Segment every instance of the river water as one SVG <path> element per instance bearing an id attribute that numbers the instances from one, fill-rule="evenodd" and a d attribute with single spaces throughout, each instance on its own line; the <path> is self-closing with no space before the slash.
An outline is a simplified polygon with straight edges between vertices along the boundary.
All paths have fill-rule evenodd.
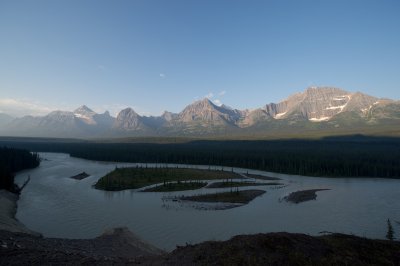
<path id="1" fill-rule="evenodd" d="M 328 178 L 287 175 L 237 168 L 232 169 L 237 172 L 258 174 L 280 178 L 285 187 L 267 186 L 256 187 L 268 191 L 263 195 L 255 199 L 247 205 L 225 210 L 203 210 L 188 204 L 166 201 L 165 197 L 180 195 L 199 194 L 217 190 L 204 188 L 189 192 L 174 192 L 166 193 L 140 192 L 133 190 L 114 192 L 107 192 L 94 189 L 92 185 L 101 177 L 116 167 L 136 166 L 132 163 L 98 162 L 70 157 L 68 154 L 52 153 L 41 153 L 42 163 L 38 168 L 21 172 L 16 176 L 16 182 L 20 184 L 30 176 L 31 180 L 24 189 L 18 202 L 17 218 L 28 227 L 48 237 L 77 238 L 94 238 L 109 228 L 125 226 L 144 240 L 160 248 L 170 251 L 178 245 L 193 244 L 208 240 L 226 240 L 235 235 L 285 231 L 317 235 L 322 231 L 346 233 L 375 238 L 384 238 L 387 230 L 386 219 L 391 218 L 395 231 L 399 231 L 400 227 L 395 221 L 400 221 L 400 180 L 369 178 Z M 317 199 L 299 204 L 288 203 L 280 200 L 294 190 L 329 188 L 330 190 L 317 192 Z M 91 175 L 83 180 L 75 180 L 70 177 L 84 171 Z M 187 166 L 207 169 L 209 166 Z M 225 168 L 230 171 L 230 167 Z"/>

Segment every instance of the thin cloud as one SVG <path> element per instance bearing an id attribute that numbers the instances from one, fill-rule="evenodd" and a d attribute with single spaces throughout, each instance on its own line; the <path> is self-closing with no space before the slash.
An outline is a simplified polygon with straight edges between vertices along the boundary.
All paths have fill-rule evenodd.
<path id="1" fill-rule="evenodd" d="M 165 73 L 161 73 L 160 72 L 159 77 L 163 79 L 166 78 L 166 74 Z"/>
<path id="2" fill-rule="evenodd" d="M 219 96 L 224 96 L 226 93 L 226 91 L 224 90 L 218 93 Z"/>
<path id="3" fill-rule="evenodd" d="M 3 112 L 8 114 L 12 116 L 19 117 L 27 115 L 40 116 L 45 115 L 52 111 L 56 109 L 46 105 L 30 100 L 23 99 L 3 98 L 4 99 L 0 99 L 0 107 Z"/>
<path id="4" fill-rule="evenodd" d="M 206 98 L 210 99 L 214 97 L 214 94 L 211 92 L 209 92 L 206 96 L 205 94 L 205 98 Z"/>

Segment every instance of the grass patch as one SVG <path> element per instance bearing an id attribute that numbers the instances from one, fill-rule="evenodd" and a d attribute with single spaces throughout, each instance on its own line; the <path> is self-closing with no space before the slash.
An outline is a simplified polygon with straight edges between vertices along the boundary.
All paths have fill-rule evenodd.
<path id="1" fill-rule="evenodd" d="M 236 203 L 241 203 L 246 204 L 253 200 L 255 198 L 265 193 L 265 191 L 263 190 L 243 190 L 241 191 L 236 191 L 216 193 L 199 195 L 191 196 L 183 196 L 179 199 L 184 200 L 200 202 L 213 202 Z"/>
<path id="2" fill-rule="evenodd" d="M 206 187 L 209 188 L 222 188 L 237 187 L 256 186 L 279 185 L 283 185 L 284 184 L 275 182 L 265 183 L 249 182 L 243 181 L 245 182 L 229 181 L 224 181 L 222 182 L 215 182 Z"/>
<path id="3" fill-rule="evenodd" d="M 153 168 L 131 167 L 129 168 L 117 168 L 98 180 L 98 182 L 93 186 L 97 189 L 112 191 L 117 191 L 127 189 L 136 189 L 160 183 L 174 182 L 208 180 L 242 178 L 242 176 L 236 173 L 223 171 L 181 168 Z"/>
<path id="4" fill-rule="evenodd" d="M 170 182 L 160 185 L 143 190 L 141 191 L 146 192 L 169 192 L 178 191 L 193 190 L 201 188 L 206 186 L 207 182 L 192 181 L 188 181 L 182 182 L 178 181 L 180 182 Z"/>
<path id="5" fill-rule="evenodd" d="M 261 175 L 251 174 L 245 174 L 247 177 L 256 179 L 267 180 L 281 180 L 280 178 L 272 177 L 265 176 Z"/>

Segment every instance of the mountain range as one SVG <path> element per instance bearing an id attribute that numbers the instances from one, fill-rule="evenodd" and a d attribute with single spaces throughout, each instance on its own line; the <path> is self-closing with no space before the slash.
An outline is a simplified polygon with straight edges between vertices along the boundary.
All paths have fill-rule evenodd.
<path id="1" fill-rule="evenodd" d="M 323 132 L 338 134 L 349 132 L 354 133 L 362 133 L 366 132 L 400 134 L 400 101 L 378 98 L 359 92 L 352 93 L 338 88 L 328 87 L 311 87 L 302 92 L 297 93 L 278 103 L 270 103 L 256 109 L 237 110 L 225 105 L 218 106 L 206 98 L 195 102 L 187 106 L 179 113 L 173 113 L 166 111 L 160 116 L 141 116 L 130 108 L 122 109 L 115 118 L 107 112 L 99 114 L 84 105 L 73 111 L 54 111 L 44 116 L 26 116 L 19 118 L 13 118 L 6 114 L 0 114 L 0 136 L 83 138 L 105 138 L 162 136 L 160 137 L 177 136 L 202 137 L 209 136 L 219 137 L 242 136 L 272 136 L 304 134 L 317 134 Z"/>

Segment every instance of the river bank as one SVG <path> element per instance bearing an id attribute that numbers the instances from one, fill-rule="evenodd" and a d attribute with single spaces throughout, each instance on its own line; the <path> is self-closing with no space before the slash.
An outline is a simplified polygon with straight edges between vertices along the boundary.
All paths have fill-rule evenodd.
<path id="1" fill-rule="evenodd" d="M 28 228 L 16 219 L 15 216 L 17 211 L 17 207 L 18 195 L 10 192 L 6 190 L 0 190 L 0 230 L 4 230 L 8 231 L 13 232 L 25 233 L 34 235 L 39 236 L 40 234 L 28 229 Z"/>
<path id="2" fill-rule="evenodd" d="M 40 234 L 29 229 L 15 218 L 17 207 L 18 195 L 4 190 L 0 190 L 0 257 L 2 258 L 0 265 L 35 265 L 52 264 L 71 264 L 94 263 L 98 265 L 121 264 L 134 263 L 136 258 L 145 256 L 148 257 L 164 254 L 165 252 L 145 242 L 131 232 L 126 228 L 116 228 L 108 230 L 98 237 L 91 239 L 77 239 L 45 238 Z"/>

